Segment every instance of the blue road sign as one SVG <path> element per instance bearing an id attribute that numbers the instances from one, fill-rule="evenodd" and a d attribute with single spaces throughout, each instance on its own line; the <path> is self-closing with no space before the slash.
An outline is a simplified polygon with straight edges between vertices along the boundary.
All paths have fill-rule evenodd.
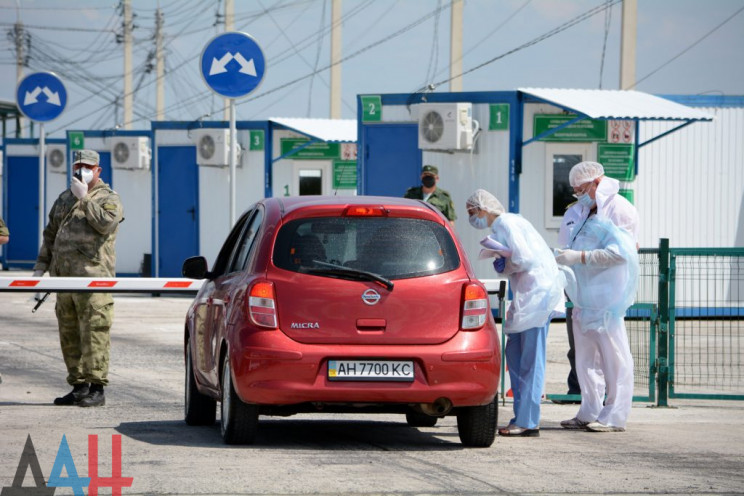
<path id="1" fill-rule="evenodd" d="M 200 62 L 201 73 L 207 85 L 217 94 L 230 98 L 238 98 L 246 95 L 255 90 L 262 81 L 265 71 L 265 59 L 262 51 L 258 44 L 250 35 L 239 32 L 229 32 L 214 37 L 204 48 Z"/>
<path id="2" fill-rule="evenodd" d="M 43 122 L 50 121 L 58 117 L 65 108 L 67 101 L 67 92 L 62 82 L 55 74 L 48 72 L 40 72 L 28 75 L 20 82 L 17 88 L 16 97 L 20 111 L 31 120 Z"/>

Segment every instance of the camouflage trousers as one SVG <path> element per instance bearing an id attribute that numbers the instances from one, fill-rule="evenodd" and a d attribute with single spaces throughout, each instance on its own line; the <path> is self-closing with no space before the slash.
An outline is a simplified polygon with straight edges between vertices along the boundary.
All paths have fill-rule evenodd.
<path id="1" fill-rule="evenodd" d="M 110 330 L 113 318 L 113 297 L 107 293 L 58 293 L 55 309 L 58 322 L 61 349 L 68 373 L 67 381 L 71 386 L 87 382 L 106 386 L 108 382 L 109 357 L 110 351 Z"/>

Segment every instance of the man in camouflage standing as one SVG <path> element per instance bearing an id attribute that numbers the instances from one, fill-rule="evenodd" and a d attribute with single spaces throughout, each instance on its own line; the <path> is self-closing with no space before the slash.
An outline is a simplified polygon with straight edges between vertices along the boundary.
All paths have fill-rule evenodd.
<path id="1" fill-rule="evenodd" d="M 49 214 L 49 221 L 43 233 L 43 243 L 34 268 L 34 277 L 41 277 L 46 270 L 53 277 L 115 277 L 115 240 L 119 224 L 123 219 L 123 209 L 118 194 L 100 179 L 99 153 L 91 150 L 74 151 L 72 182 L 70 188 L 62 193 L 55 202 Z M 71 392 L 54 400 L 55 405 L 101 406 L 105 404 L 104 388 L 108 383 L 110 332 L 113 315 L 113 297 L 107 293 L 58 293 L 55 311 L 57 316 L 62 352 L 68 373 L 67 382 L 74 387 Z"/>
<path id="2" fill-rule="evenodd" d="M 404 196 L 406 198 L 417 199 L 426 201 L 439 209 L 450 222 L 453 224 L 457 217 L 455 213 L 454 204 L 449 194 L 446 190 L 437 187 L 437 183 L 439 179 L 437 167 L 432 165 L 423 165 L 421 175 L 421 186 L 412 187 L 407 190 Z"/>

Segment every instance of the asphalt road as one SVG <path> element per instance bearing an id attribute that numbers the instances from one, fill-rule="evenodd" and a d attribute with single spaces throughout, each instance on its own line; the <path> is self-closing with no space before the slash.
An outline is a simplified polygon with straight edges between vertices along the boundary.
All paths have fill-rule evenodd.
<path id="1" fill-rule="evenodd" d="M 671 401 L 673 408 L 652 408 L 647 404 L 635 404 L 626 433 L 593 433 L 562 430 L 559 421 L 574 416 L 577 406 L 544 403 L 540 438 L 498 438 L 489 449 L 465 449 L 460 445 L 454 417 L 447 417 L 432 428 L 410 429 L 401 415 L 302 415 L 286 418 L 262 417 L 256 445 L 232 448 L 222 444 L 218 424 L 210 427 L 188 427 L 183 421 L 183 380 L 182 337 L 183 317 L 191 299 L 183 297 L 115 296 L 116 315 L 112 335 L 110 385 L 106 390 L 107 406 L 99 408 L 57 407 L 51 401 L 69 390 L 59 347 L 52 298 L 34 315 L 28 294 L 0 293 L 0 487 L 12 485 L 28 435 L 32 439 L 43 476 L 49 479 L 64 435 L 79 476 L 89 475 L 88 436 L 99 436 L 99 475 L 107 477 L 112 473 L 112 435 L 122 435 L 121 476 L 133 478 L 131 487 L 125 487 L 122 494 L 395 494 L 418 495 L 461 494 L 711 494 L 744 492 L 744 402 Z M 547 388 L 560 394 L 565 373 L 565 328 L 559 324 L 550 329 Z M 511 406 L 508 401 L 500 410 L 500 424 L 508 422 Z M 27 470 L 24 485 L 33 485 L 32 470 Z M 59 487 L 54 494 L 72 494 L 72 489 Z"/>

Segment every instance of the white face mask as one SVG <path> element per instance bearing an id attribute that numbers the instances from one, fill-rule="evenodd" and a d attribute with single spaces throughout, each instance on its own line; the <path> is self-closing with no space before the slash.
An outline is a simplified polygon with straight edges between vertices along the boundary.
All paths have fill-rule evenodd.
<path id="1" fill-rule="evenodd" d="M 488 221 L 487 217 L 478 217 L 478 213 L 469 216 L 469 222 L 471 226 L 477 229 L 486 229 L 488 226 Z"/>
<path id="2" fill-rule="evenodd" d="M 83 167 L 77 170 L 74 175 L 78 176 L 80 180 L 86 184 L 90 184 L 94 177 L 94 171 Z"/>

